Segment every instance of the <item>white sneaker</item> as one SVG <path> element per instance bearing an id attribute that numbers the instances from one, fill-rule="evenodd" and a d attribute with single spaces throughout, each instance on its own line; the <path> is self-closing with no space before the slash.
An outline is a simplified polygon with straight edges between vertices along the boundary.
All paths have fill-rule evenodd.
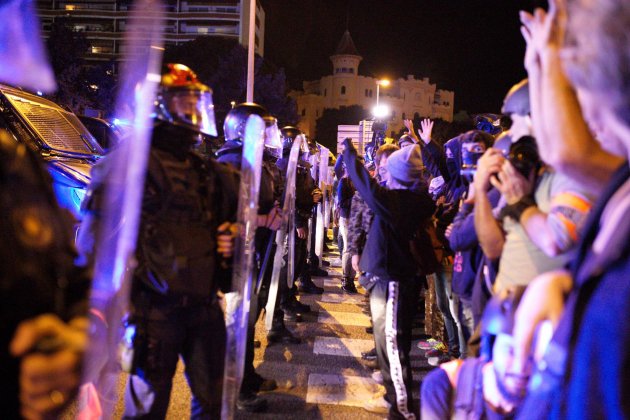
<path id="1" fill-rule="evenodd" d="M 384 396 L 379 393 L 372 398 L 368 400 L 364 403 L 363 408 L 367 411 L 374 413 L 383 414 L 388 414 L 391 406 L 389 402 L 385 400 Z"/>
<path id="2" fill-rule="evenodd" d="M 384 383 L 383 375 L 382 374 L 380 370 L 377 370 L 373 372 L 371 376 L 374 381 L 379 384 L 383 385 Z"/>

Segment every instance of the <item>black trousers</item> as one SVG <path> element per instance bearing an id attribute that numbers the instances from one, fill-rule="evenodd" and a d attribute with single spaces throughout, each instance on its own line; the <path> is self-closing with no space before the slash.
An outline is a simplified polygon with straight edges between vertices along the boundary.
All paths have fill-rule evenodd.
<path id="1" fill-rule="evenodd" d="M 223 312 L 218 302 L 190 304 L 163 301 L 144 308 L 135 307 L 134 312 L 139 328 L 143 328 L 147 338 L 135 346 L 135 351 L 143 354 L 133 375 L 130 376 L 125 395 L 125 418 L 164 419 L 168 408 L 173 378 L 180 355 L 185 363 L 185 374 L 192 392 L 191 418 L 200 419 L 215 419 L 220 418 L 221 409 L 226 333 Z"/>
<path id="2" fill-rule="evenodd" d="M 280 283 L 279 292 L 281 299 L 281 304 L 289 303 L 295 296 L 296 292 L 296 288 L 294 283 L 300 275 L 307 267 L 307 244 L 306 239 L 300 239 L 295 231 L 294 271 L 294 277 L 292 283 L 292 287 L 288 286 L 287 278 L 288 274 L 288 265 L 286 264 L 288 257 L 288 253 L 285 257 L 285 263 L 280 273 Z"/>
<path id="3" fill-rule="evenodd" d="M 398 281 L 380 278 L 374 282 L 370 292 L 370 305 L 378 363 L 382 373 L 386 390 L 386 398 L 391 405 L 389 417 L 395 419 L 415 419 L 412 394 L 412 373 L 409 355 L 411 348 L 412 325 L 416 310 L 419 291 L 418 281 L 414 278 L 410 278 Z"/>

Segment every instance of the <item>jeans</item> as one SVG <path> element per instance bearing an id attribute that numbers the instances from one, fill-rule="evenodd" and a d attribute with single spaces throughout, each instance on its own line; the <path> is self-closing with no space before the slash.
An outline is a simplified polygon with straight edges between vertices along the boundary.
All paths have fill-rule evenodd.
<path id="1" fill-rule="evenodd" d="M 447 338 L 449 350 L 449 354 L 453 357 L 460 357 L 460 342 L 463 342 L 463 333 L 459 325 L 456 320 L 458 311 L 457 307 L 458 303 L 457 297 L 453 296 L 451 290 L 451 271 L 447 265 L 442 270 L 429 276 L 435 283 L 436 296 L 437 304 L 443 318 L 447 334 Z"/>
<path id="2" fill-rule="evenodd" d="M 351 259 L 352 255 L 350 253 L 347 245 L 348 243 L 348 229 L 349 219 L 344 217 L 340 217 L 339 222 L 339 233 L 341 234 L 344 246 L 341 256 L 342 264 L 343 278 L 354 279 L 356 273 L 353 268 L 351 263 Z"/>

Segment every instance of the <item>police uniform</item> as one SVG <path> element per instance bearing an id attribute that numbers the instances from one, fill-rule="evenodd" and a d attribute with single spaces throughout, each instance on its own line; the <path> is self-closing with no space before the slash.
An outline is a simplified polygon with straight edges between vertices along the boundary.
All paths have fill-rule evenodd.
<path id="1" fill-rule="evenodd" d="M 20 360 L 10 356 L 8 352 L 9 344 L 19 323 L 45 313 L 53 313 L 66 320 L 86 314 L 89 280 L 85 270 L 74 266 L 75 253 L 72 236 L 73 224 L 69 213 L 59 207 L 52 191 L 52 181 L 33 152 L 0 131 L 0 228 L 3 244 L 0 248 L 0 388 L 2 392 L 0 399 L 0 410 L 2 417 L 8 419 L 19 418 L 18 381 Z"/>

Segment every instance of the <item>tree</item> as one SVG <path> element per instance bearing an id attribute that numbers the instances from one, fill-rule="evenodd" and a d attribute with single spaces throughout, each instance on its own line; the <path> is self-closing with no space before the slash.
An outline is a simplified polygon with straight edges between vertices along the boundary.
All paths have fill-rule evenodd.
<path id="1" fill-rule="evenodd" d="M 51 26 L 50 36 L 47 42 L 51 63 L 58 85 L 58 89 L 55 93 L 51 95 L 51 99 L 61 105 L 64 105 L 75 111 L 88 105 L 88 101 L 84 98 L 82 86 L 78 83 L 84 63 L 83 55 L 87 52 L 89 45 L 88 41 L 80 32 L 76 32 L 71 29 L 71 23 L 69 19 L 56 19 Z"/>
<path id="2" fill-rule="evenodd" d="M 200 37 L 193 41 L 168 49 L 165 53 L 165 62 L 179 62 L 190 66 L 197 74 L 200 80 L 210 86 L 213 90 L 213 99 L 215 106 L 215 113 L 220 131 L 222 121 L 231 108 L 231 102 L 240 103 L 246 101 L 247 77 L 247 50 L 232 40 L 213 37 Z M 263 106 L 273 115 L 278 118 L 280 126 L 297 123 L 298 118 L 295 102 L 287 96 L 286 76 L 283 69 L 277 69 L 257 54 L 255 60 L 254 101 Z"/>
<path id="3" fill-rule="evenodd" d="M 338 125 L 357 125 L 360 121 L 368 118 L 370 114 L 366 109 L 359 105 L 354 105 L 347 107 L 341 107 L 338 109 L 324 109 L 321 117 L 316 120 L 316 137 L 317 141 L 331 150 L 336 150 L 337 146 L 337 139 Z"/>
<path id="4" fill-rule="evenodd" d="M 58 90 L 49 97 L 57 103 L 70 109 L 74 112 L 80 114 L 84 112 L 87 107 L 102 111 L 106 115 L 113 112 L 116 85 L 113 73 L 113 63 L 94 64 L 88 66 L 84 56 L 89 47 L 89 42 L 81 32 L 73 31 L 70 18 L 56 19 L 51 28 L 50 36 L 47 43 L 51 62 L 58 86 Z"/>

